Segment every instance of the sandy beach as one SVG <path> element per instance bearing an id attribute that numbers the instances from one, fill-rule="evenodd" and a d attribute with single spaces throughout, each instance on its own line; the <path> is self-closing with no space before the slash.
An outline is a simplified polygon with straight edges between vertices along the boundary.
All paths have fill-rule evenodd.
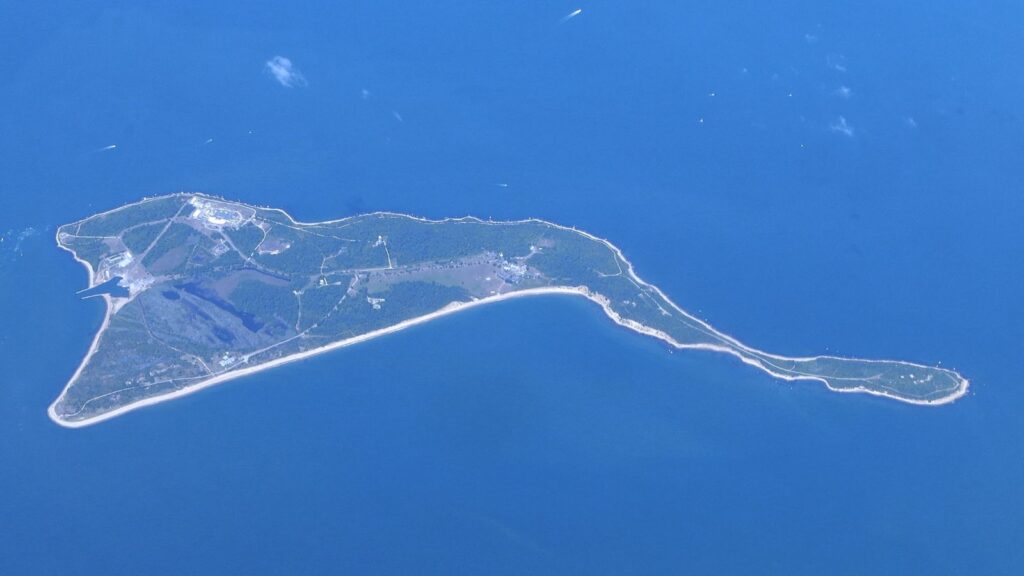
<path id="1" fill-rule="evenodd" d="M 758 360 L 729 347 L 709 344 L 685 344 L 677 342 L 665 333 L 622 318 L 612 310 L 604 298 L 594 294 L 584 287 L 547 287 L 524 290 L 498 295 L 462 303 L 453 303 L 437 311 L 401 322 L 395 325 L 253 366 L 233 370 L 214 376 L 173 392 L 135 402 L 97 416 L 75 421 L 62 420 L 54 409 L 60 398 L 50 405 L 48 412 L 51 419 L 59 425 L 70 428 L 79 428 L 102 422 L 140 408 L 168 401 L 197 392 L 220 383 L 321 354 L 330 351 L 361 343 L 419 325 L 441 317 L 488 304 L 512 299 L 548 295 L 574 295 L 583 297 L 600 305 L 608 317 L 616 323 L 637 332 L 663 340 L 678 349 L 693 349 L 727 353 L 735 356 L 745 363 L 760 369 L 777 378 L 789 381 L 802 380 L 817 380 L 827 385 L 830 390 L 847 393 L 861 392 L 919 405 L 934 406 L 952 402 L 967 392 L 968 380 L 962 379 L 957 393 L 935 401 L 918 401 L 864 388 L 838 389 L 830 387 L 825 379 L 814 376 L 794 376 L 774 371 Z M 109 313 L 105 318 L 89 352 L 72 378 L 72 382 L 86 364 L 109 320 Z"/>

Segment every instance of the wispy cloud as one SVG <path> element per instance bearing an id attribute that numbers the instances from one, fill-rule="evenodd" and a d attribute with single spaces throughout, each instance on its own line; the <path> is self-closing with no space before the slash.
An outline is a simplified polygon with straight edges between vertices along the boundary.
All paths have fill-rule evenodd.
<path id="1" fill-rule="evenodd" d="M 834 95 L 844 99 L 849 99 L 853 94 L 851 89 L 844 85 L 833 91 Z"/>
<path id="2" fill-rule="evenodd" d="M 839 72 L 843 73 L 847 72 L 846 60 L 844 55 L 836 53 L 831 53 L 826 56 L 826 62 L 829 67 Z"/>
<path id="3" fill-rule="evenodd" d="M 294 67 L 290 59 L 282 56 L 275 56 L 265 63 L 265 71 L 271 75 L 278 83 L 285 87 L 306 86 L 307 84 L 305 77 Z"/>
<path id="4" fill-rule="evenodd" d="M 829 127 L 832 132 L 838 133 L 848 137 L 853 137 L 855 133 L 854 129 L 843 116 L 839 116 Z"/>
<path id="5" fill-rule="evenodd" d="M 22 255 L 22 246 L 24 241 L 35 236 L 39 235 L 39 230 L 32 227 L 28 227 L 20 231 L 10 230 L 5 234 L 0 234 L 0 262 L 2 262 L 5 256 L 4 252 L 9 251 L 17 255 Z"/>

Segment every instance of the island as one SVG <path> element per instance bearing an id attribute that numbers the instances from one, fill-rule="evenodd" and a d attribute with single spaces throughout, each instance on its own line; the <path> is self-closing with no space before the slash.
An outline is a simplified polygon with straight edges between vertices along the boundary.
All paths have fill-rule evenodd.
<path id="1" fill-rule="evenodd" d="M 501 222 L 469 217 L 433 220 L 395 213 L 379 212 L 314 223 L 299 222 L 280 209 L 254 206 L 195 192 L 149 198 L 57 228 L 56 242 L 88 269 L 89 289 L 106 301 L 106 315 L 85 357 L 48 412 L 53 421 L 68 428 L 90 425 L 144 406 L 176 398 L 234 378 L 388 334 L 456 312 L 512 298 L 557 294 L 581 296 L 595 303 L 618 325 L 660 339 L 675 348 L 722 352 L 784 380 L 816 380 L 837 392 L 861 392 L 921 405 L 942 405 L 965 395 L 969 381 L 950 369 L 894 360 L 871 360 L 831 356 L 787 357 L 751 348 L 682 309 L 658 288 L 643 281 L 620 250 L 606 240 L 576 229 L 537 219 Z"/>

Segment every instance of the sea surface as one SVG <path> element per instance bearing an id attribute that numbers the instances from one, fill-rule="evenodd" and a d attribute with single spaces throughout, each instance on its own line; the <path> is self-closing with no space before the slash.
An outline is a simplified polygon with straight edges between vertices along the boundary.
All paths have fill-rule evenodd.
<path id="1" fill-rule="evenodd" d="M 1024 574 L 1024 115 L 1020 2 L 624 2 L 601 1 L 375 2 L 206 2 L 172 7 L 142 2 L 5 2 L 0 13 L 0 575 L 356 574 Z M 605 236 L 623 249 L 641 276 L 717 327 L 758 348 L 791 355 L 823 353 L 904 359 L 953 367 L 972 380 L 971 394 L 952 405 L 929 409 L 861 395 L 831 393 L 816 383 L 784 383 L 720 354 L 678 351 L 614 325 L 590 302 L 558 296 L 499 303 L 223 385 L 81 430 L 61 429 L 44 413 L 79 363 L 103 317 L 102 301 L 75 296 L 87 273 L 53 242 L 55 226 L 150 195 L 190 189 L 284 209 L 309 221 L 383 209 L 429 216 L 542 217 Z"/>

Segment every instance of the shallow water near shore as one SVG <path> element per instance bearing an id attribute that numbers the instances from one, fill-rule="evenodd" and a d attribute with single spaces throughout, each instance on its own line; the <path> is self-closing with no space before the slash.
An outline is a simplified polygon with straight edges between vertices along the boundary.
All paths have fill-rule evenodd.
<path id="1" fill-rule="evenodd" d="M 440 573 L 1015 574 L 1024 567 L 1017 536 L 1024 531 L 1023 304 L 1022 166 L 1021 77 L 1005 73 L 1005 56 L 1024 52 L 1024 42 L 1009 24 L 1024 15 L 1013 3 L 967 10 L 951 4 L 830 11 L 808 2 L 769 8 L 587 3 L 581 15 L 558 25 L 577 5 L 430 6 L 382 2 L 360 8 L 329 4 L 300 11 L 266 2 L 242 16 L 216 4 L 176 14 L 115 3 L 96 11 L 75 6 L 17 8 L 0 28 L 12 42 L 1 99 L 0 162 L 4 183 L 0 254 L 0 574 Z M 279 207 L 308 222 L 377 209 L 431 216 L 540 217 L 585 229 L 620 246 L 642 277 L 717 328 L 769 352 L 897 358 L 954 367 L 972 380 L 971 394 L 950 406 L 926 408 L 774 379 L 723 354 L 678 351 L 612 324 L 593 303 L 566 296 L 529 298 L 473 309 L 386 337 L 274 369 L 80 430 L 61 430 L 44 411 L 73 373 L 102 319 L 102 301 L 79 299 L 86 272 L 53 242 L 54 226 L 149 195 L 183 189 Z M 261 70 L 278 53 L 291 59 L 308 84 L 285 89 Z M 833 129 L 841 116 L 853 134 Z"/>

